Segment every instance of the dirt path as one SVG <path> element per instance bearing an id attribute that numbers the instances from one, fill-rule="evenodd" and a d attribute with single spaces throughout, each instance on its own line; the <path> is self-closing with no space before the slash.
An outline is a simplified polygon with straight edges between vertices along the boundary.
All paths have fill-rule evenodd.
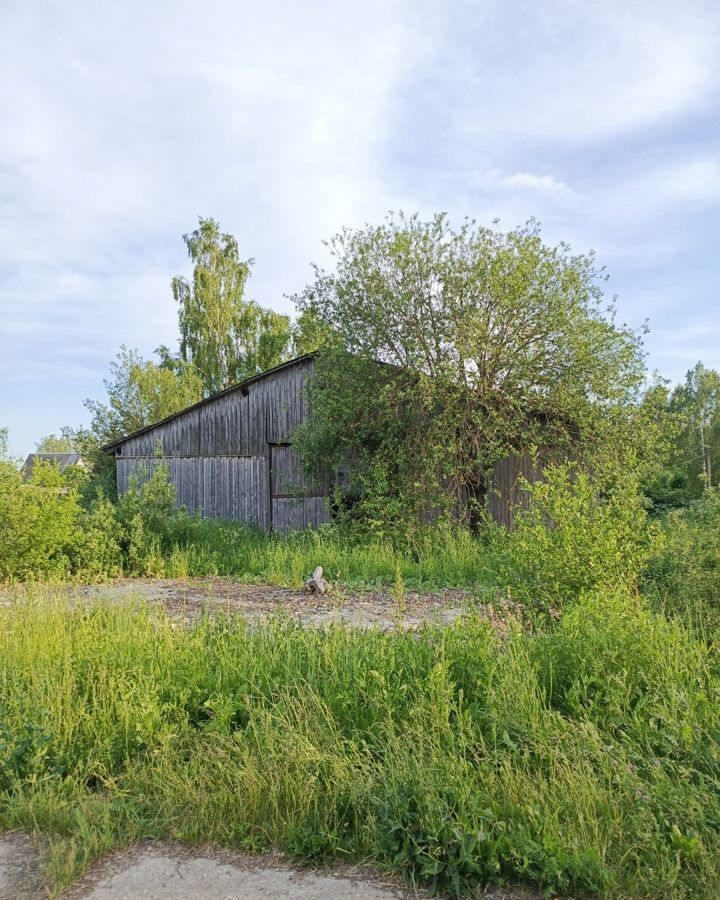
<path id="1" fill-rule="evenodd" d="M 62 894 L 63 900 L 271 900 L 410 900 L 414 898 L 428 898 L 430 894 L 413 890 L 369 868 L 338 867 L 322 870 L 297 869 L 286 865 L 279 855 L 254 858 L 230 851 L 174 844 L 143 843 L 129 850 L 116 853 L 96 863 L 82 879 Z M 39 854 L 30 838 L 22 833 L 0 835 L 0 900 L 46 900 L 48 894 L 43 886 Z M 500 887 L 482 895 L 497 900 L 539 900 L 538 895 Z"/>
<path id="2" fill-rule="evenodd" d="M 204 609 L 240 614 L 249 621 L 260 621 L 280 611 L 294 620 L 305 624 L 318 626 L 335 623 L 364 628 L 375 627 L 386 631 L 395 628 L 400 620 L 405 628 L 417 628 L 426 623 L 439 625 L 448 624 L 469 613 L 477 614 L 501 631 L 505 630 L 510 619 L 518 614 L 518 609 L 509 604 L 481 605 L 469 592 L 453 589 L 429 593 L 407 592 L 403 599 L 402 615 L 395 597 L 386 591 L 345 590 L 334 587 L 329 594 L 321 596 L 307 594 L 302 590 L 255 584 L 242 584 L 227 578 L 210 577 L 179 580 L 161 579 L 122 579 L 95 586 L 60 586 L 49 590 L 66 594 L 71 602 L 94 600 L 117 602 L 139 599 L 160 603 L 174 618 L 191 622 L 197 619 Z M 19 596 L 23 588 L 13 588 L 11 594 L 7 589 L 0 592 L 0 602 L 11 602 L 11 596 Z"/>

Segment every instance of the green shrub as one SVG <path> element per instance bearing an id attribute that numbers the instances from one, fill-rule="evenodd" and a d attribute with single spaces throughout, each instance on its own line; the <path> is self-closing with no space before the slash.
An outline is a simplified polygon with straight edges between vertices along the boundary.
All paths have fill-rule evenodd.
<path id="1" fill-rule="evenodd" d="M 70 545 L 72 570 L 77 577 L 93 581 L 119 576 L 123 574 L 122 529 L 117 517 L 116 505 L 101 495 L 91 499 L 88 507 L 80 509 L 74 534 L 74 539 Z"/>
<path id="2" fill-rule="evenodd" d="M 13 467 L 0 464 L 0 580 L 56 580 L 72 577 L 95 580 L 122 573 L 121 532 L 114 505 L 102 497 L 96 497 L 85 507 L 81 501 L 81 485 L 77 471 L 66 477 L 53 465 L 40 461 L 34 465 L 31 480 L 24 481 L 19 471 Z"/>
<path id="3" fill-rule="evenodd" d="M 67 488 L 57 468 L 41 461 L 34 467 L 31 480 L 26 483 L 16 468 L 0 463 L 0 579 L 63 578 L 71 572 L 71 546 L 76 539 L 76 527 L 80 512 L 77 492 Z"/>
<path id="4" fill-rule="evenodd" d="M 576 472 L 567 464 L 546 467 L 544 480 L 526 487 L 530 501 L 529 508 L 518 510 L 513 531 L 495 531 L 498 555 L 499 581 L 517 598 L 542 610 L 557 609 L 587 593 L 604 589 L 634 590 L 645 564 L 658 545 L 660 535 L 658 527 L 648 521 L 642 498 L 631 481 L 620 483 L 611 492 L 599 493 L 591 478 L 585 472 Z"/>
<path id="5" fill-rule="evenodd" d="M 644 580 L 644 589 L 662 609 L 669 613 L 689 617 L 702 628 L 715 629 L 720 626 L 720 489 L 711 489 L 687 509 L 670 511 L 664 521 L 665 543 L 650 561 Z"/>

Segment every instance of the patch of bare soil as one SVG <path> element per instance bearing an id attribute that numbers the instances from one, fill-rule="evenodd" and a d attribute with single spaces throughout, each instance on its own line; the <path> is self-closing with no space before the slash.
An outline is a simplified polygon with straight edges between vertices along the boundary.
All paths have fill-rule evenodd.
<path id="1" fill-rule="evenodd" d="M 492 605 L 482 604 L 469 592 L 455 589 L 426 593 L 406 592 L 401 610 L 396 599 L 386 591 L 347 590 L 334 586 L 326 595 L 308 594 L 303 590 L 256 584 L 244 584 L 222 577 L 179 579 L 122 579 L 94 586 L 63 586 L 58 589 L 66 593 L 70 602 L 91 601 L 121 602 L 137 598 L 161 604 L 174 619 L 191 623 L 204 612 L 220 612 L 241 615 L 250 622 L 257 622 L 279 613 L 305 625 L 322 626 L 334 623 L 355 627 L 391 630 L 399 626 L 414 630 L 425 624 L 446 625 L 465 615 L 477 615 L 503 635 L 521 613 L 520 607 L 502 600 Z"/>

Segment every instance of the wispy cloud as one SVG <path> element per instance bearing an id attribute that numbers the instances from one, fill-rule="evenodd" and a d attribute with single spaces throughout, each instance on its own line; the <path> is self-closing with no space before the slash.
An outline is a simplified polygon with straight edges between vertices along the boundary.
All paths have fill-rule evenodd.
<path id="1" fill-rule="evenodd" d="M 570 199 L 575 196 L 575 192 L 563 181 L 550 174 L 538 174 L 522 171 L 511 173 L 504 173 L 497 169 L 491 169 L 485 172 L 476 174 L 471 177 L 472 184 L 477 187 L 489 192 L 501 192 L 505 190 L 533 192 L 552 197 Z"/>

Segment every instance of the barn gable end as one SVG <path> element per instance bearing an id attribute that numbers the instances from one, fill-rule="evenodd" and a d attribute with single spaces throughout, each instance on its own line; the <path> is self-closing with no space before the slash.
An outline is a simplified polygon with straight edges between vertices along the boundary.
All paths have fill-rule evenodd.
<path id="1" fill-rule="evenodd" d="M 106 447 L 116 458 L 118 494 L 125 493 L 133 475 L 144 476 L 161 462 L 166 464 L 176 491 L 177 503 L 205 516 L 247 522 L 265 529 L 287 530 L 318 525 L 328 520 L 325 498 L 330 486 L 305 485 L 302 467 L 296 451 L 289 446 L 295 431 L 309 416 L 303 387 L 314 366 L 313 354 L 296 359 L 249 379 Z"/>

